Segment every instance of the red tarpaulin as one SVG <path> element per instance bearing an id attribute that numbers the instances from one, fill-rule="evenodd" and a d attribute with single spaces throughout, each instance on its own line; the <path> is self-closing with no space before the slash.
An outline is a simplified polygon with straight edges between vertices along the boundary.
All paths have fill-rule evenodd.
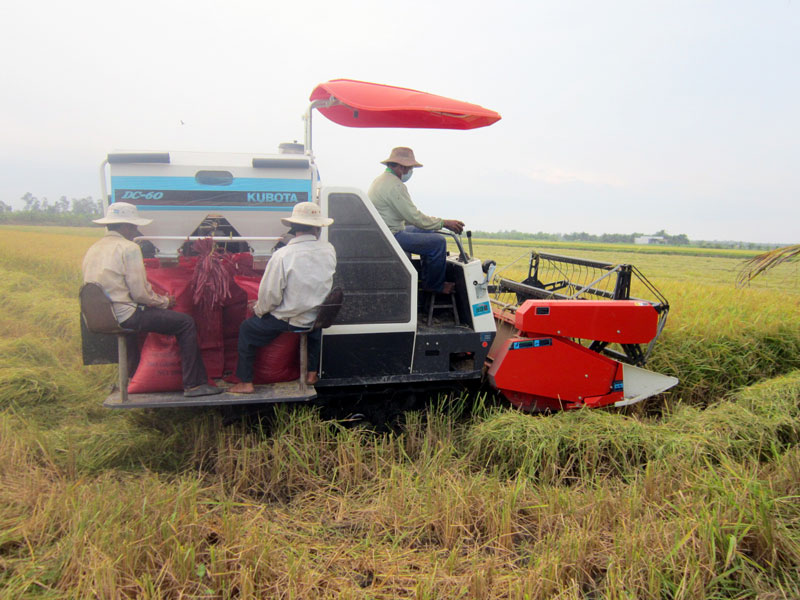
<path id="1" fill-rule="evenodd" d="M 341 103 L 328 107 L 317 107 L 324 116 L 338 124 L 353 127 L 389 127 L 455 129 L 472 129 L 490 125 L 502 118 L 498 113 L 480 106 L 410 89 L 344 79 L 338 79 L 319 84 L 312 93 L 309 100 L 327 100 L 333 97 Z"/>

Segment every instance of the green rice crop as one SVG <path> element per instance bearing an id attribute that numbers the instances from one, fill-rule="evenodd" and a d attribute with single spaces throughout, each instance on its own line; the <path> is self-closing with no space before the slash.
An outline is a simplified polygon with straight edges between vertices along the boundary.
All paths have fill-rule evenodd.
<path id="1" fill-rule="evenodd" d="M 67 233 L 40 228 L 3 228 L 0 250 L 0 455 L 0 598 L 657 598 L 661 599 L 800 598 L 800 385 L 797 275 L 790 268 L 744 291 L 728 283 L 736 258 L 651 254 L 634 261 L 669 298 L 673 311 L 649 366 L 683 379 L 675 393 L 649 401 L 653 410 L 585 410 L 532 417 L 480 398 L 437 398 L 424 410 L 407 414 L 403 426 L 390 434 L 324 419 L 311 407 L 279 407 L 260 420 L 229 423 L 215 410 L 110 411 L 100 406 L 114 375 L 114 368 L 81 365 L 77 298 L 80 259 L 99 230 Z M 514 260 L 497 252 L 501 265 Z"/>
<path id="2" fill-rule="evenodd" d="M 469 430 L 468 444 L 482 468 L 498 469 L 506 476 L 523 471 L 531 478 L 554 484 L 609 476 L 628 476 L 648 464 L 677 461 L 716 463 L 726 460 L 770 460 L 800 443 L 800 370 L 789 375 L 768 380 L 743 390 L 732 398 L 718 401 L 704 409 L 679 403 L 670 406 L 658 421 L 625 416 L 615 412 L 587 410 L 569 411 L 538 418 L 514 411 L 500 410 L 493 412 Z"/>

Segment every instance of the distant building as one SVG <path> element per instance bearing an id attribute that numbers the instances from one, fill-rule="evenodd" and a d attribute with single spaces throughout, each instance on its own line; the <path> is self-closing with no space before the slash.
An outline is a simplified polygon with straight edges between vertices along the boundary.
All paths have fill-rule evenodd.
<path id="1" fill-rule="evenodd" d="M 634 238 L 634 244 L 641 245 L 661 244 L 665 244 L 666 242 L 663 236 L 641 236 Z"/>

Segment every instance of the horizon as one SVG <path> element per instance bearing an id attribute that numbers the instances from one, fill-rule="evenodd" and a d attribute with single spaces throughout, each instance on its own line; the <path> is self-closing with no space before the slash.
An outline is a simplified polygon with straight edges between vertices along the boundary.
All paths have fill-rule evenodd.
<path id="1" fill-rule="evenodd" d="M 563 237 L 573 235 L 585 234 L 597 237 L 606 235 L 613 236 L 625 236 L 656 237 L 660 236 L 660 231 L 652 233 L 638 232 L 603 232 L 599 234 L 592 234 L 582 231 L 547 232 L 543 231 L 529 232 L 512 229 L 502 229 L 495 231 L 465 229 L 465 235 L 467 230 L 471 231 L 474 235 L 480 234 L 499 235 L 505 234 L 509 236 L 517 235 L 528 236 L 546 235 Z M 777 247 L 791 245 L 791 242 L 764 242 L 730 239 L 721 240 L 701 238 L 695 239 L 687 237 L 690 244 L 704 243 L 717 244 L 743 244 L 763 246 L 773 246 Z M 622 244 L 634 242 L 603 242 L 591 240 L 542 240 L 533 238 L 526 238 L 532 241 L 550 241 L 584 243 L 605 243 Z M 44 214 L 47 211 L 26 211 L 12 206 L 12 213 L 40 212 Z M 678 233 L 672 233 L 665 231 L 664 233 L 672 238 L 687 234 L 682 232 Z M 495 238 L 522 241 L 527 240 L 510 237 Z M 49 203 L 50 199 L 45 197 L 41 198 L 36 198 L 41 202 L 45 200 Z M 92 201 L 99 202 L 99 198 L 90 197 Z M 76 198 L 67 198 L 71 204 Z M 23 223 L 5 223 L 5 225 L 14 225 Z M 62 194 L 59 199 L 67 197 Z"/>

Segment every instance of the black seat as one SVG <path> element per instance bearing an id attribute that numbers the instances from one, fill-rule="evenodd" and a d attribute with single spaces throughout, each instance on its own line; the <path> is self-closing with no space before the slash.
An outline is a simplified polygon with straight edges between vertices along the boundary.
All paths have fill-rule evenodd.
<path id="1" fill-rule="evenodd" d="M 134 332 L 120 326 L 114 313 L 112 301 L 98 284 L 90 282 L 84 284 L 79 292 L 81 314 L 88 330 L 93 333 L 112 334 L 125 334 Z"/>
<path id="2" fill-rule="evenodd" d="M 330 327 L 333 323 L 339 312 L 343 304 L 344 296 L 342 288 L 337 286 L 332 289 L 326 297 L 320 306 L 318 315 L 311 329 L 313 330 L 320 329 L 324 329 Z"/>
<path id="3" fill-rule="evenodd" d="M 307 349 L 307 337 L 310 332 L 319 329 L 324 329 L 330 327 L 339 313 L 343 303 L 344 295 L 341 287 L 336 286 L 332 289 L 325 298 L 319 307 L 319 311 L 317 317 L 309 330 L 297 331 L 300 336 L 300 375 L 299 384 L 301 393 L 305 393 L 309 385 L 307 382 L 308 366 Z"/>
<path id="4" fill-rule="evenodd" d="M 119 386 L 122 404 L 128 401 L 127 389 L 128 381 L 127 348 L 126 336 L 137 332 L 121 327 L 117 320 L 113 310 L 113 303 L 100 286 L 92 281 L 83 285 L 79 291 L 80 307 L 82 318 L 88 330 L 93 333 L 102 334 L 117 335 Z"/>

